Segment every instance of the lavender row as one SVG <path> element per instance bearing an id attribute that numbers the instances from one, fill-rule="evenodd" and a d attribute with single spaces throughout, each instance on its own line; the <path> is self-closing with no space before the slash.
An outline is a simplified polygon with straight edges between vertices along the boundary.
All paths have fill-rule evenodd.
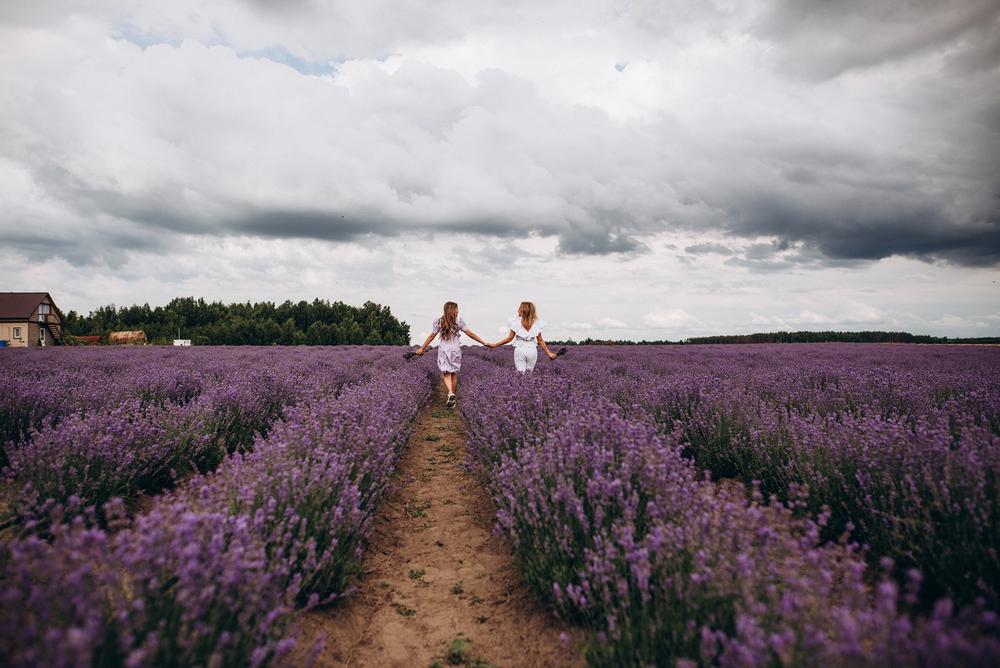
<path id="1" fill-rule="evenodd" d="M 9 542 L 0 563 L 0 664 L 18 666 L 126 665 L 131 666 L 189 665 L 256 666 L 281 664 L 295 642 L 287 636 L 292 611 L 343 596 L 360 564 L 362 544 L 375 506 L 383 496 L 416 412 L 430 391 L 429 364 L 377 373 L 368 383 L 347 387 L 338 397 L 326 396 L 301 403 L 249 452 L 229 457 L 214 474 L 192 478 L 175 491 L 160 498 L 152 510 L 118 532 L 89 528 L 80 517 L 71 524 L 55 523 L 51 543 L 33 536 Z M 114 530 L 116 503 L 106 509 Z"/>
<path id="2" fill-rule="evenodd" d="M 212 471 L 227 454 L 248 449 L 257 435 L 265 435 L 273 422 L 281 417 L 285 409 L 305 397 L 336 394 L 345 383 L 356 382 L 385 365 L 384 357 L 371 359 L 372 350 L 329 350 L 303 355 L 287 354 L 288 359 L 276 358 L 270 348 L 232 356 L 224 349 L 216 351 L 221 359 L 201 356 L 206 365 L 200 370 L 165 365 L 163 350 L 144 350 L 129 355 L 129 361 L 105 359 L 106 364 L 91 362 L 76 369 L 80 374 L 88 369 L 95 387 L 111 362 L 137 370 L 126 385 L 132 396 L 67 414 L 58 422 L 33 433 L 27 444 L 11 449 L 9 467 L 3 472 L 8 520 L 3 523 L 25 524 L 42 520 L 54 504 L 65 505 L 72 497 L 81 506 L 100 505 L 114 496 L 133 498 L 140 493 L 154 494 L 193 472 Z M 163 388 L 198 388 L 184 394 L 185 402 L 177 395 L 161 393 Z M 75 349 L 59 358 L 70 364 L 79 364 Z M 185 365 L 196 361 L 185 357 Z"/>
<path id="3" fill-rule="evenodd" d="M 27 444 L 10 452 L 10 464 L 3 475 L 9 501 L 9 514 L 18 526 L 43 524 L 52 506 L 73 503 L 74 507 L 101 506 L 115 496 L 134 500 L 140 493 L 156 494 L 192 473 L 211 471 L 229 454 L 250 449 L 256 436 L 265 434 L 295 398 L 289 380 L 265 371 L 232 374 L 225 385 L 216 385 L 186 405 L 166 404 L 144 405 L 139 399 L 128 400 L 108 410 L 69 415 L 56 425 L 36 432 Z"/>
<path id="4" fill-rule="evenodd" d="M 680 380 L 695 378 L 738 381 L 749 392 L 793 408 L 824 414 L 849 411 L 858 406 L 871 406 L 881 415 L 920 415 L 953 398 L 962 410 L 973 413 L 996 433 L 1000 433 L 1000 351 L 992 347 L 931 347 L 910 345 L 821 344 L 795 346 L 763 345 L 667 347 L 653 346 L 579 348 L 559 363 L 560 368 L 576 377 L 606 380 L 599 386 L 617 394 L 620 400 L 628 399 L 624 393 L 642 389 L 643 381 L 637 374 Z"/>
<path id="5" fill-rule="evenodd" d="M 749 485 L 756 481 L 766 496 L 775 495 L 786 502 L 805 493 L 803 509 L 812 516 L 828 508 L 831 516 L 821 535 L 831 541 L 847 530 L 876 557 L 892 557 L 900 582 L 909 568 L 919 568 L 926 578 L 923 589 L 927 601 L 945 594 L 965 604 L 983 598 L 995 608 L 1000 590 L 1000 356 L 995 349 L 834 345 L 830 346 L 748 346 L 671 349 L 591 349 L 562 366 L 562 372 L 616 402 L 626 410 L 653 416 L 667 434 L 677 430 L 687 453 L 717 478 L 737 478 Z"/>
<path id="6" fill-rule="evenodd" d="M 60 348 L 9 351 L 0 356 L 0 376 L 5 378 L 4 392 L 0 396 L 0 468 L 6 465 L 8 452 L 29 441 L 33 432 L 53 427 L 65 416 L 111 410 L 124 402 L 137 401 L 144 405 L 169 403 L 184 404 L 195 399 L 204 391 L 228 383 L 233 374 L 248 371 L 268 371 L 291 380 L 303 378 L 312 379 L 295 390 L 306 397 L 318 383 L 324 391 L 337 392 L 342 385 L 364 379 L 386 362 L 385 351 L 370 347 L 335 347 L 316 350 L 264 348 L 201 348 L 185 349 L 157 348 Z"/>
<path id="7" fill-rule="evenodd" d="M 969 607 L 958 614 L 945 599 L 927 617 L 912 618 L 907 608 L 915 602 L 921 575 L 913 570 L 902 593 L 893 580 L 871 576 L 855 545 L 823 541 L 820 534 L 827 517 L 803 518 L 781 503 L 764 504 L 758 491 L 748 500 L 742 492 L 704 480 L 684 455 L 680 432 L 668 433 L 642 412 L 628 412 L 564 374 L 540 373 L 525 378 L 486 362 L 470 359 L 466 363 L 462 409 L 468 421 L 470 462 L 485 480 L 498 507 L 497 524 L 514 544 L 528 583 L 564 617 L 593 626 L 599 636 L 587 655 L 591 665 L 890 665 L 985 665 L 1000 659 L 997 619 L 994 613 Z"/>

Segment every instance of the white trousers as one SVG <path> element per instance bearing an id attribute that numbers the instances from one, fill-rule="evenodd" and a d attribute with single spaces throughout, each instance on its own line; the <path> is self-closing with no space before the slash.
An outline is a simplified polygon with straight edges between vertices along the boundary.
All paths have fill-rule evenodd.
<path id="1" fill-rule="evenodd" d="M 518 371 L 523 373 L 528 371 L 532 371 L 537 360 L 537 346 L 522 346 L 514 348 L 514 359 L 515 367 Z"/>

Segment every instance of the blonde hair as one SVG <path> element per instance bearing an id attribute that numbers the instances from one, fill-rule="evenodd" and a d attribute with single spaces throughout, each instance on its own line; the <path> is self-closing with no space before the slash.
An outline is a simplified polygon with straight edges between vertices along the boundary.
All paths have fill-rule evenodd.
<path id="1" fill-rule="evenodd" d="M 535 306 L 532 302 L 525 301 L 520 304 L 518 310 L 518 314 L 520 318 L 522 326 L 526 329 L 530 329 L 534 325 L 538 318 Z"/>
<path id="2" fill-rule="evenodd" d="M 442 339 L 451 339 L 457 336 L 459 330 L 457 317 L 458 309 L 457 303 L 448 300 L 443 307 L 443 314 L 440 320 L 439 329 Z"/>

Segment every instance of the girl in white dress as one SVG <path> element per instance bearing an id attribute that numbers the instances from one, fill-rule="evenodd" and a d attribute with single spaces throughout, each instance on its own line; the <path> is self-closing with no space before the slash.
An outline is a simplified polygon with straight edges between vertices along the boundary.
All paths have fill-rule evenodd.
<path id="1" fill-rule="evenodd" d="M 519 307 L 517 316 L 509 318 L 507 325 L 510 331 L 506 338 L 498 342 L 489 345 L 492 349 L 513 341 L 515 368 L 522 373 L 532 371 L 537 359 L 537 345 L 541 346 L 546 355 L 552 360 L 556 359 L 556 354 L 551 352 L 541 334 L 543 323 L 538 317 L 535 306 L 532 302 L 522 302 Z"/>
<path id="2" fill-rule="evenodd" d="M 469 329 L 464 320 L 459 315 L 457 303 L 449 301 L 444 304 L 442 316 L 434 321 L 432 325 L 432 331 L 416 354 L 423 355 L 427 346 L 440 334 L 441 340 L 437 348 L 438 352 L 437 361 L 445 386 L 448 391 L 447 406 L 454 407 L 456 403 L 456 395 L 458 372 L 461 366 L 462 354 L 460 336 L 463 332 L 476 341 L 483 345 L 490 345 Z"/>

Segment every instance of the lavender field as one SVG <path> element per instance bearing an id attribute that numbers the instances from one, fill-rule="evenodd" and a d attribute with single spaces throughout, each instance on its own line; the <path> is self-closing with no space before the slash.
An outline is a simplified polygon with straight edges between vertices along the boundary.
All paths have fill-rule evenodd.
<path id="1" fill-rule="evenodd" d="M 1000 658 L 996 608 L 1000 577 L 998 518 L 1000 409 L 1000 353 L 995 349 L 844 345 L 586 349 L 528 380 L 520 378 L 492 355 L 470 366 L 463 410 L 469 423 L 472 462 L 489 486 L 498 507 L 497 524 L 515 545 L 532 588 L 562 614 L 598 631 L 588 657 L 595 665 L 988 665 Z"/>
<path id="2" fill-rule="evenodd" d="M 513 372 L 507 352 L 466 349 L 458 405 L 467 428 L 468 470 L 493 498 L 496 527 L 513 548 L 524 579 L 540 601 L 588 638 L 581 650 L 590 666 L 684 666 L 979 666 L 1000 662 L 1000 531 L 999 526 L 1000 350 L 994 348 L 854 345 L 582 347 L 525 377 Z M 430 359 L 406 363 L 398 347 L 325 348 L 59 349 L 0 355 L 6 390 L 0 397 L 0 460 L 4 468 L 0 506 L 0 664 L 18 666 L 286 665 L 310 654 L 294 634 L 295 616 L 348 595 L 362 567 L 372 518 L 385 497 L 415 417 L 439 381 Z"/>
<path id="3" fill-rule="evenodd" d="M 429 368 L 405 367 L 398 349 L 345 347 L 314 350 L 289 348 L 221 349 L 52 350 L 0 358 L 7 387 L 0 413 L 7 462 L 3 490 L 6 537 L 0 548 L 0 664 L 16 666 L 281 666 L 295 642 L 287 635 L 294 610 L 329 602 L 345 592 L 360 563 L 362 541 L 376 505 L 384 493 L 415 412 L 432 389 Z M 142 508 L 134 501 L 161 491 Z"/>

